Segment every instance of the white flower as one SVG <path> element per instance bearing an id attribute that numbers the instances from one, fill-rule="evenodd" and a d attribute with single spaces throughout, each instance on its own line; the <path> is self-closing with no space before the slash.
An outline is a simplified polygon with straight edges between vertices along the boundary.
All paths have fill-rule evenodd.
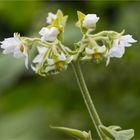
<path id="1" fill-rule="evenodd" d="M 33 63 L 41 63 L 45 54 L 48 50 L 48 48 L 44 47 L 37 47 L 39 54 L 34 58 Z"/>
<path id="2" fill-rule="evenodd" d="M 66 66 L 67 64 L 66 63 L 67 59 L 65 55 L 62 53 L 58 55 L 56 60 L 53 59 L 49 59 L 48 57 L 47 62 L 48 66 L 46 66 L 45 71 L 47 73 L 51 71 L 58 71 L 58 69 L 64 69 L 68 66 Z"/>
<path id="3" fill-rule="evenodd" d="M 99 18 L 99 16 L 98 18 L 96 14 L 87 14 L 84 19 L 83 22 L 83 27 L 85 27 L 87 29 L 94 28 L 95 27 L 97 22 L 98 22 Z"/>
<path id="4" fill-rule="evenodd" d="M 93 58 L 98 61 L 99 59 L 100 61 L 100 59 L 104 54 L 106 51 L 106 47 L 104 44 L 103 46 L 99 46 L 92 48 L 85 48 L 85 51 L 86 55 L 81 59 L 83 60 L 92 59 Z"/>
<path id="5" fill-rule="evenodd" d="M 18 38 L 16 33 L 14 33 L 14 37 L 8 38 L 6 38 L 3 42 L 2 40 L 1 45 L 2 43 L 1 48 L 4 49 L 3 52 L 3 54 L 6 54 L 13 53 L 14 57 L 19 58 L 25 58 L 25 65 L 27 69 L 28 67 L 28 47 Z"/>
<path id="6" fill-rule="evenodd" d="M 125 47 L 124 49 L 125 46 L 122 44 L 121 44 L 119 39 L 115 39 L 113 42 L 112 48 L 109 50 L 109 54 L 107 54 L 111 57 L 121 58 L 123 55 L 125 51 Z"/>
<path id="7" fill-rule="evenodd" d="M 54 27 L 50 28 L 50 29 L 46 27 L 44 27 L 40 30 L 39 34 L 43 36 L 41 37 L 42 41 L 55 41 L 56 40 L 59 33 L 59 32 L 58 28 Z"/>
<path id="8" fill-rule="evenodd" d="M 122 36 L 118 38 L 114 39 L 112 47 L 107 53 L 107 60 L 106 65 L 108 65 L 110 61 L 110 58 L 114 57 L 119 58 L 120 58 L 124 55 L 125 51 L 125 47 L 129 47 L 133 44 L 130 43 L 134 43 L 137 41 L 133 39 L 131 35 L 125 35 L 123 36 Z"/>
<path id="9" fill-rule="evenodd" d="M 90 55 L 91 54 L 100 53 L 104 53 L 106 50 L 106 46 L 104 44 L 103 46 L 95 48 L 89 49 L 91 48 L 87 48 L 86 47 L 85 52 Z"/>
<path id="10" fill-rule="evenodd" d="M 48 18 L 47 16 L 46 21 L 48 24 L 52 24 L 52 22 L 55 18 L 56 20 L 56 15 L 50 12 L 48 14 Z"/>
<path id="11" fill-rule="evenodd" d="M 48 48 L 39 46 L 37 48 L 39 54 L 33 59 L 33 63 L 41 63 L 43 61 L 44 57 L 44 56 L 48 50 Z M 31 65 L 32 70 L 36 72 L 38 72 L 39 67 Z M 40 75 L 45 76 L 44 74 L 40 74 Z"/>
<path id="12" fill-rule="evenodd" d="M 58 60 L 61 61 L 65 61 L 66 60 L 66 56 L 62 53 L 58 56 Z"/>

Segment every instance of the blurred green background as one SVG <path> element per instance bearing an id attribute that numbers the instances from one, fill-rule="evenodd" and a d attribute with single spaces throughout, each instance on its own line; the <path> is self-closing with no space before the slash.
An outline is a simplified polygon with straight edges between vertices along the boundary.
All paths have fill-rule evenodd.
<path id="1" fill-rule="evenodd" d="M 87 131 L 92 130 L 93 139 L 98 139 L 96 132 L 87 111 L 77 84 L 71 67 L 66 71 L 58 75 L 53 76 L 49 76 L 45 78 L 34 74 L 31 70 L 26 70 L 23 60 L 18 60 L 9 55 L 0 54 L 0 140 L 9 139 L 27 140 L 34 139 L 38 140 L 41 139 L 68 139 L 72 138 L 68 136 L 50 129 L 48 125 L 63 126 L 75 128 Z M 0 41 L 7 37 L 11 37 L 14 32 L 18 32 L 25 36 L 39 36 L 38 32 L 45 24 L 47 13 L 51 11 L 55 13 L 60 8 L 64 13 L 69 15 L 69 20 L 65 30 L 65 38 L 64 43 L 68 46 L 73 47 L 72 44 L 80 39 L 81 35 L 79 29 L 75 27 L 75 23 L 77 20 L 76 11 L 79 10 L 85 13 L 96 13 L 100 18 L 98 23 L 96 32 L 104 30 L 114 30 L 121 32 L 124 28 L 127 34 L 131 33 L 136 40 L 140 40 L 140 1 L 114 1 L 102 1 L 98 0 L 94 1 L 52 1 L 14 1 L 10 0 L 2 1 L 0 3 Z M 107 68 L 104 64 L 95 64 L 92 62 L 87 63 L 82 63 L 82 69 L 94 102 L 102 120 L 106 126 L 113 125 L 120 125 L 123 129 L 134 128 L 135 130 L 135 139 L 140 139 L 140 57 L 140 48 L 139 46 L 140 42 L 134 44 L 132 48 L 127 48 L 125 55 L 122 59 L 112 59 L 110 64 Z"/>

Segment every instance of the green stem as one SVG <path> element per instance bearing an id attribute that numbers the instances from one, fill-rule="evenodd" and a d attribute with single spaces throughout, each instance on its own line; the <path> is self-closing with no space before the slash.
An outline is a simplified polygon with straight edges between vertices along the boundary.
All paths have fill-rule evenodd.
<path id="1" fill-rule="evenodd" d="M 89 36 L 94 37 L 99 37 L 104 36 L 108 34 L 114 33 L 119 34 L 117 32 L 113 31 L 102 31 L 93 35 L 89 35 Z"/>
<path id="2" fill-rule="evenodd" d="M 77 81 L 81 91 L 83 97 L 87 108 L 89 112 L 91 118 L 95 126 L 97 132 L 101 140 L 107 140 L 107 138 L 101 133 L 99 129 L 99 125 L 102 125 L 102 123 L 100 119 L 98 114 L 97 113 L 96 109 L 91 98 L 85 82 L 80 66 L 79 62 L 74 62 L 72 66 L 73 66 L 73 70 L 74 70 Z"/>

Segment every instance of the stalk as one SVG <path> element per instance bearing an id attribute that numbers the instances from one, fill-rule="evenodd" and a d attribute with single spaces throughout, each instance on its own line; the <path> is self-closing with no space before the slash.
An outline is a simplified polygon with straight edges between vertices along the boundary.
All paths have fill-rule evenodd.
<path id="1" fill-rule="evenodd" d="M 106 136 L 102 134 L 99 129 L 99 126 L 103 124 L 102 123 L 97 112 L 92 100 L 88 90 L 84 79 L 83 74 L 81 70 L 79 62 L 76 62 L 72 64 L 73 68 L 77 81 L 78 84 L 83 97 L 85 103 L 91 118 L 98 134 L 101 140 L 107 140 L 107 138 L 105 137 Z"/>

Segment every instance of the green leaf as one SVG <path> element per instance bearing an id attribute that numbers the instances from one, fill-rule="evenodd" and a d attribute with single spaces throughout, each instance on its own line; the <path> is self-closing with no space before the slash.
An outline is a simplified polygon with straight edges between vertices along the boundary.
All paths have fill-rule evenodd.
<path id="1" fill-rule="evenodd" d="M 106 135 L 106 136 L 112 140 L 130 140 L 134 135 L 134 130 L 133 129 L 125 130 L 120 130 L 120 127 L 116 126 L 112 126 L 106 127 L 102 125 L 99 126 L 99 127 L 102 133 Z M 116 131 L 119 130 L 121 131 Z"/>
<path id="2" fill-rule="evenodd" d="M 73 129 L 65 127 L 59 127 L 49 126 L 53 129 L 58 130 L 72 136 L 73 137 L 74 137 L 81 140 L 92 140 L 91 134 L 90 131 L 88 133 L 84 131 L 76 130 L 78 129 Z"/>

